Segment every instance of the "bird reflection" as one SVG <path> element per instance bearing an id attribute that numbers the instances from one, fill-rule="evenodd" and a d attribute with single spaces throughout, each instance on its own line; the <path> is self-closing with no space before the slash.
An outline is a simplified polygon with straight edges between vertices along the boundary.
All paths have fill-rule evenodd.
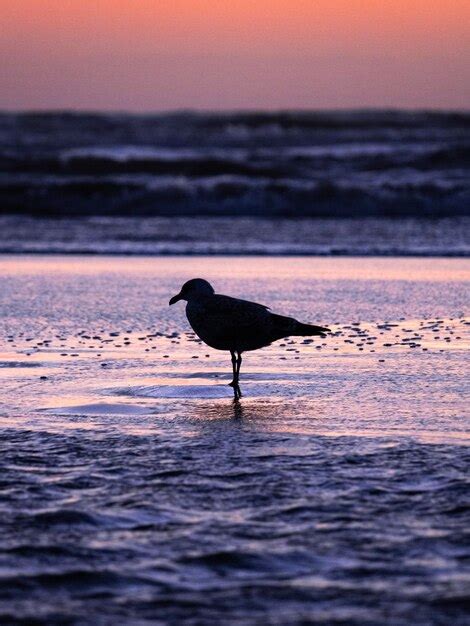
<path id="1" fill-rule="evenodd" d="M 208 420 L 231 421 L 236 421 L 266 423 L 272 423 L 273 417 L 278 417 L 282 415 L 287 411 L 292 415 L 292 407 L 289 409 L 285 402 L 271 401 L 244 402 L 237 398 L 229 402 L 219 401 L 200 404 L 196 407 L 191 407 L 191 418 L 207 422 Z"/>
<path id="2" fill-rule="evenodd" d="M 207 420 L 228 421 L 238 421 L 247 417 L 246 408 L 238 398 L 234 398 L 231 402 L 217 402 L 200 404 L 198 407 L 193 407 L 194 411 L 191 411 L 191 417 L 197 420 L 202 420 L 206 422 Z M 248 415 L 252 417 L 251 410 Z"/>
<path id="3" fill-rule="evenodd" d="M 233 415 L 233 419 L 238 420 L 242 419 L 244 415 L 244 411 L 243 406 L 239 398 L 235 397 L 232 402 Z"/>

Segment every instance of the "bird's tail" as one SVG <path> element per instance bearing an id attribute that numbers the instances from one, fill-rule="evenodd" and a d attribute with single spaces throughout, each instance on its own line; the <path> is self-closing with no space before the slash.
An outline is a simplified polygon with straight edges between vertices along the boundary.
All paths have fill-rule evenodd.
<path id="1" fill-rule="evenodd" d="M 293 318 L 281 316 L 276 314 L 272 314 L 272 318 L 274 322 L 276 330 L 279 334 L 279 337 L 294 336 L 311 336 L 315 335 L 324 337 L 326 333 L 331 332 L 329 328 L 303 323 L 299 322 Z"/>
<path id="2" fill-rule="evenodd" d="M 294 332 L 291 334 L 298 336 L 313 336 L 315 335 L 324 337 L 326 333 L 331 332 L 329 328 L 314 325 L 298 322 L 297 323 L 294 328 Z"/>

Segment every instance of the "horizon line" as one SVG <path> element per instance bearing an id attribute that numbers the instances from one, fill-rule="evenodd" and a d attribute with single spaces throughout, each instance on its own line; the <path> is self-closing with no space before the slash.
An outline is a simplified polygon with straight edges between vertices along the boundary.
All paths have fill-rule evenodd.
<path id="1" fill-rule="evenodd" d="M 60 107 L 4 108 L 0 108 L 0 115 L 19 114 L 31 115 L 36 114 L 104 114 L 127 115 L 140 115 L 144 116 L 153 115 L 204 114 L 211 115 L 256 114 L 266 114 L 315 113 L 319 114 L 330 113 L 385 113 L 436 114 L 470 114 L 470 108 L 435 107 L 365 106 L 343 107 L 333 106 L 331 107 L 278 107 L 274 108 L 264 107 L 237 107 L 231 108 L 179 107 L 160 109 L 149 109 L 143 110 L 126 108 L 120 109 L 114 108 Z"/>

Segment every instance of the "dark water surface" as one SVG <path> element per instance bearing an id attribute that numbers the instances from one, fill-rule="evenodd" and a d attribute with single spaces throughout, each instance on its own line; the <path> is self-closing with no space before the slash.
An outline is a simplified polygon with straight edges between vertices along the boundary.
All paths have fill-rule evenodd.
<path id="1" fill-rule="evenodd" d="M 456 259 L 224 259 L 109 259 L 6 257 L 0 260 L 0 624 L 423 624 L 468 624 L 469 527 L 468 366 L 468 261 Z M 208 276 L 220 290 L 270 303 L 275 310 L 332 326 L 332 337 L 308 343 L 300 337 L 245 356 L 242 373 L 243 401 L 234 405 L 228 385 L 230 365 L 227 356 L 200 345 L 187 330 L 182 310 L 166 305 L 184 277 L 195 274 Z"/>
<path id="2" fill-rule="evenodd" d="M 287 623 L 428 624 L 465 623 L 469 581 L 463 571 L 469 555 L 465 537 L 468 530 L 468 448 L 350 437 L 310 436 L 264 432 L 253 409 L 242 417 L 227 403 L 209 424 L 202 422 L 190 436 L 179 427 L 158 435 L 128 435 L 116 432 L 62 433 L 6 431 L 2 432 L 2 583 L 1 588 L 2 624 L 21 617 L 29 624 L 39 617 L 49 623 L 211 623 Z"/>
<path id="3" fill-rule="evenodd" d="M 441 217 L 469 214 L 470 116 L 468 112 L 364 111 L 300 111 L 245 113 L 180 113 L 152 115 L 65 113 L 0 113 L 0 212 L 60 216 L 101 215 L 226 215 L 304 217 L 362 217 L 366 216 Z"/>
<path id="4" fill-rule="evenodd" d="M 183 112 L 148 115 L 50 112 L 0 113 L 0 253 L 18 253 L 182 255 L 204 254 L 265 255 L 470 256 L 470 112 L 359 110 L 355 111 L 304 111 L 211 113 Z"/>

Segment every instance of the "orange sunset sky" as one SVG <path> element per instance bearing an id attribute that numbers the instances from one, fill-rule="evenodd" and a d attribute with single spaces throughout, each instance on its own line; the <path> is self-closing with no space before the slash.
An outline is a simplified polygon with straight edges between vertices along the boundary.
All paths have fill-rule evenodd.
<path id="1" fill-rule="evenodd" d="M 145 111 L 184 108 L 215 109 L 397 107 L 424 108 L 470 108 L 470 0 L 0 0 L 0 109 L 96 109 Z"/>

